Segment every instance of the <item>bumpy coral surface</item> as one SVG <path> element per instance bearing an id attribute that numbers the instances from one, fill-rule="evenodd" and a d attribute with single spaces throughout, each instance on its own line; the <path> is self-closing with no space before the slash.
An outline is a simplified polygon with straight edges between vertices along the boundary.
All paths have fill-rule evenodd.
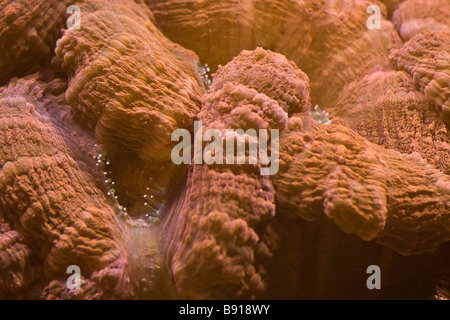
<path id="1" fill-rule="evenodd" d="M 409 154 L 417 152 L 431 164 L 442 170 L 446 174 L 450 174 L 450 150 L 448 129 L 435 110 L 432 104 L 428 103 L 421 91 L 415 90 L 414 82 L 406 72 L 387 71 L 389 72 L 376 72 L 353 83 L 343 92 L 335 108 L 331 111 L 333 115 L 344 119 L 350 124 L 351 128 L 370 141 L 390 149 Z"/>
<path id="2" fill-rule="evenodd" d="M 0 3 L 1 12 L 0 19 L 0 84 L 3 84 L 13 76 L 21 76 L 33 69 L 39 69 L 40 65 L 44 64 L 49 62 L 50 57 L 54 55 L 55 42 L 61 35 L 65 20 L 64 16 L 67 6 L 65 5 L 66 1 L 50 0 L 52 1 L 18 0 L 2 0 Z"/>
<path id="3" fill-rule="evenodd" d="M 280 174 L 276 177 L 274 182 L 280 204 L 289 214 L 296 214 L 307 220 L 313 220 L 323 213 L 334 221 L 344 232 L 356 234 L 365 240 L 377 239 L 384 244 L 404 254 L 419 253 L 429 250 L 434 250 L 441 243 L 448 240 L 449 206 L 449 177 L 429 165 L 416 154 L 404 155 L 371 144 L 340 123 L 336 122 L 328 126 L 317 125 L 300 132 L 295 131 L 287 133 L 280 141 Z M 415 227 L 419 224 L 427 226 L 423 234 Z M 415 219 L 425 219 L 423 224 Z"/>
<path id="4" fill-rule="evenodd" d="M 394 51 L 390 57 L 399 70 L 404 70 L 410 73 L 416 86 L 423 92 L 428 101 L 434 104 L 445 123 L 450 123 L 450 50 L 450 31 L 444 31 L 440 32 L 432 31 L 426 31 L 419 34 L 404 44 L 402 50 Z"/>
<path id="5" fill-rule="evenodd" d="M 178 128 L 187 128 L 198 111 L 202 85 L 196 69 L 197 58 L 193 53 L 170 42 L 154 27 L 147 16 L 141 17 L 131 13 L 144 11 L 143 7 L 131 3 L 127 6 L 123 6 L 123 1 L 94 1 L 80 6 L 84 13 L 82 30 L 71 29 L 57 42 L 56 57 L 61 60 L 63 69 L 71 75 L 68 89 L 66 96 L 67 100 L 90 128 L 95 129 L 97 139 L 111 149 L 129 152 L 137 152 L 142 158 L 151 157 L 161 157 L 170 142 L 171 132 Z M 125 121 L 126 127 L 122 126 Z"/>
<path id="6" fill-rule="evenodd" d="M 95 185 L 95 181 L 90 172 L 83 168 L 88 165 L 83 147 L 89 137 L 77 134 L 73 136 L 52 120 L 52 111 L 62 113 L 64 108 L 57 105 L 53 98 L 47 96 L 53 90 L 64 90 L 60 83 L 42 84 L 33 79 L 11 81 L 7 88 L 1 89 L 0 100 L 2 117 L 0 189 L 1 193 L 1 211 L 5 239 L 19 249 L 16 253 L 7 248 L 1 262 L 6 264 L 5 274 L 10 274 L 15 284 L 10 290 L 25 291 L 30 284 L 30 279 L 26 276 L 38 275 L 25 270 L 18 270 L 16 260 L 23 255 L 24 263 L 29 263 L 34 256 L 36 269 L 40 265 L 42 274 L 48 279 L 41 297 L 50 298 L 54 296 L 67 297 L 72 296 L 66 285 L 65 274 L 69 265 L 76 264 L 83 270 L 84 280 L 83 291 L 76 294 L 89 298 L 101 297 L 106 289 L 110 292 L 105 295 L 126 294 L 120 287 L 127 281 L 126 268 L 126 253 L 123 247 L 121 229 L 113 210 L 102 192 Z M 55 114 L 56 118 L 65 116 L 60 114 Z"/>
<path id="7" fill-rule="evenodd" d="M 269 177 L 261 175 L 261 168 L 259 163 L 242 165 L 190 165 L 184 188 L 168 216 L 164 240 L 167 244 L 168 263 L 178 289 L 188 297 L 193 298 L 214 297 L 218 298 L 235 297 L 246 298 L 256 296 L 267 288 L 264 279 L 265 273 L 261 264 L 271 253 L 259 234 L 264 230 L 263 226 L 275 215 L 275 192 Z M 224 68 L 220 69 L 210 90 L 203 100 L 202 110 L 198 116 L 205 130 L 212 129 L 224 131 L 228 129 L 284 129 L 287 124 L 288 112 L 304 112 L 308 110 L 294 110 L 309 103 L 307 76 L 281 55 L 266 52 L 260 48 L 254 52 L 244 52 Z M 245 133 L 240 139 L 248 140 L 256 139 Z M 233 162 L 237 164 L 237 154 L 232 153 Z M 235 139 L 224 133 L 224 140 Z M 213 289 L 218 286 L 224 288 L 218 292 Z"/>
<path id="8" fill-rule="evenodd" d="M 136 0 L 0 1 L 0 299 L 330 299 L 341 298 L 376 299 L 450 299 L 450 65 L 449 2 L 444 0 L 329 1 L 265 0 Z M 371 290 L 366 286 L 368 266 L 381 267 L 381 290 Z M 173 160 L 179 150 L 184 161 Z"/>
<path id="9" fill-rule="evenodd" d="M 450 3 L 445 0 L 425 1 L 427 0 L 407 0 L 402 3 L 394 13 L 392 17 L 392 20 L 399 32 L 402 38 L 406 41 L 412 38 L 419 33 L 427 30 L 442 31 L 450 31 Z"/>
<path id="10" fill-rule="evenodd" d="M 244 2 L 232 0 L 219 1 L 213 0 L 202 1 L 188 0 L 148 0 L 146 2 L 154 13 L 158 26 L 172 39 L 193 50 L 215 71 L 218 65 L 227 63 L 243 49 L 253 49 L 258 46 L 281 53 L 296 63 L 310 77 L 313 103 L 332 107 L 338 93 L 344 85 L 375 68 L 389 67 L 387 56 L 391 50 L 400 46 L 400 40 L 391 22 L 385 19 L 386 13 L 384 6 L 376 1 L 380 7 L 381 29 L 367 29 L 366 22 L 369 17 L 367 9 L 375 1 L 330 1 L 310 0 L 306 1 L 284 0 L 253 0 Z"/>

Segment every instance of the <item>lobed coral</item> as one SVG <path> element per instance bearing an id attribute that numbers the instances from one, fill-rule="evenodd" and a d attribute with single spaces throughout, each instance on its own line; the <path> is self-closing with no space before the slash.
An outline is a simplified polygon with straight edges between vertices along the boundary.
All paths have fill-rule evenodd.
<path id="1" fill-rule="evenodd" d="M 450 123 L 450 83 L 449 85 L 450 73 L 449 55 L 450 47 L 450 32 L 424 31 L 405 43 L 401 50 L 395 51 L 391 54 L 390 58 L 397 67 L 410 73 L 414 81 L 415 86 L 423 92 L 427 100 L 435 105 L 444 122 Z"/>
<path id="2" fill-rule="evenodd" d="M 450 155 L 449 136 L 447 126 L 440 118 L 438 114 L 420 91 L 415 90 L 414 82 L 406 72 L 390 71 L 386 72 L 376 72 L 361 79 L 349 85 L 340 97 L 338 102 L 331 112 L 335 116 L 345 119 L 353 130 L 370 141 L 387 148 L 396 150 L 402 153 L 409 154 L 416 152 L 422 157 L 445 173 L 449 175 Z"/>
<path id="3" fill-rule="evenodd" d="M 214 72 L 218 65 L 224 65 L 244 49 L 252 50 L 257 46 L 284 54 L 288 59 L 292 60 L 310 77 L 313 103 L 328 107 L 333 106 L 339 92 L 344 85 L 375 69 L 391 68 L 387 57 L 390 51 L 400 47 L 401 42 L 391 22 L 385 19 L 386 13 L 383 4 L 376 2 L 381 8 L 382 17 L 380 29 L 369 30 L 366 25 L 369 15 L 366 10 L 375 1 L 328 1 L 310 0 L 306 1 L 282 0 L 262 0 L 241 2 L 233 0 L 221 1 L 210 0 L 198 2 L 174 0 L 169 1 L 149 0 L 145 1 L 154 14 L 157 24 L 169 38 L 198 53 L 201 60 L 206 62 Z"/>
<path id="4" fill-rule="evenodd" d="M 86 161 L 86 144 L 93 141 L 79 129 L 74 137 L 53 119 L 63 119 L 67 109 L 58 105 L 60 98 L 52 96 L 52 93 L 64 93 L 64 84 L 57 80 L 46 84 L 39 81 L 34 77 L 13 81 L 0 92 L 1 123 L 2 127 L 0 161 L 0 187 L 1 215 L 5 223 L 6 239 L 14 239 L 18 246 L 23 242 L 27 245 L 13 254 L 9 249 L 1 259 L 6 263 L 6 274 L 17 274 L 17 255 L 28 253 L 24 257 L 34 257 L 35 263 L 32 267 L 40 266 L 42 277 L 39 281 L 45 281 L 41 297 L 45 298 L 60 297 L 70 298 L 72 294 L 66 285 L 66 269 L 73 264 L 78 265 L 83 271 L 83 281 L 82 292 L 75 293 L 85 298 L 120 297 L 128 293 L 123 290 L 127 281 L 126 266 L 126 254 L 122 241 L 122 231 L 112 207 L 96 184 Z M 23 281 L 18 277 L 15 290 L 25 293 L 30 281 L 25 276 L 30 273 L 22 272 Z M 64 119 L 68 124 L 70 119 Z"/>
<path id="5" fill-rule="evenodd" d="M 408 0 L 401 3 L 395 11 L 392 17 L 392 20 L 401 36 L 405 41 L 409 40 L 421 32 L 429 30 L 438 31 L 449 31 L 450 11 L 450 3 L 445 0 L 426 1 L 424 0 Z"/>
<path id="6" fill-rule="evenodd" d="M 82 12 L 81 29 L 66 28 L 68 1 L 33 2 L 25 1 L 0 1 L 0 142 L 0 298 L 80 299 L 243 298 L 449 298 L 450 183 L 449 172 L 449 45 L 447 1 L 374 1 L 262 0 L 237 1 L 83 0 L 73 2 Z M 171 159 L 176 129 L 186 129 L 190 135 L 191 164 L 176 165 Z M 366 290 L 364 272 L 368 265 L 375 263 L 383 269 L 383 290 Z M 219 141 L 246 146 L 245 164 L 236 164 L 243 154 L 220 152 Z M 267 164 L 251 153 L 250 148 L 266 148 L 277 171 L 267 176 Z M 369 5 L 380 7 L 381 29 L 368 29 Z M 68 267 L 79 266 L 82 281 L 80 289 L 70 289 Z M 253 133 L 268 132 L 268 142 Z M 197 138 L 204 141 L 204 150 L 196 147 Z M 200 152 L 206 162 L 194 161 Z M 203 123 L 196 132 L 194 121 Z"/>
<path id="7" fill-rule="evenodd" d="M 198 59 L 194 53 L 167 40 L 152 23 L 152 14 L 144 5 L 130 1 L 88 1 L 79 3 L 83 16 L 83 29 L 69 29 L 58 42 L 55 52 L 57 57 L 52 63 L 70 75 L 66 98 L 81 121 L 94 131 L 97 139 L 104 147 L 108 153 L 108 158 L 101 161 L 112 164 L 104 170 L 111 173 L 108 179 L 115 183 L 111 188 L 116 197 L 120 198 L 124 209 L 130 208 L 129 213 L 138 216 L 156 212 L 162 201 L 161 190 L 167 183 L 168 172 L 179 172 L 170 161 L 171 148 L 175 145 L 171 140 L 171 133 L 178 128 L 187 128 L 193 131 L 192 122 L 199 109 L 201 96 L 205 90 L 198 74 Z M 154 197 L 151 205 L 141 200 L 145 194 Z"/>
<path id="8" fill-rule="evenodd" d="M 275 194 L 270 178 L 261 174 L 261 164 L 232 165 L 226 160 L 227 165 L 190 164 L 185 185 L 169 210 L 165 227 L 163 245 L 168 265 L 178 290 L 187 298 L 221 298 L 232 297 L 247 298 L 260 296 L 266 290 L 265 273 L 262 262 L 270 256 L 270 250 L 261 238 L 264 226 L 275 214 Z M 309 102 L 307 76 L 281 55 L 267 52 L 260 48 L 253 52 L 244 51 L 228 65 L 220 69 L 215 76 L 213 85 L 203 99 L 202 109 L 198 116 L 205 130 L 212 129 L 222 130 L 225 140 L 235 140 L 224 130 L 231 129 L 285 129 L 289 111 L 304 115 L 306 111 L 299 109 Z M 239 139 L 243 139 L 247 146 L 253 138 L 245 132 Z M 238 163 L 237 154 L 233 153 L 233 163 Z"/>
<path id="9" fill-rule="evenodd" d="M 79 6 L 84 11 L 83 30 L 71 29 L 57 42 L 56 56 L 61 62 L 61 68 L 71 75 L 66 96 L 68 102 L 89 127 L 95 131 L 97 139 L 113 151 L 136 152 L 142 159 L 167 157 L 171 134 L 175 129 L 189 127 L 192 119 L 198 111 L 203 86 L 197 72 L 197 59 L 194 54 L 167 40 L 152 24 L 145 9 L 132 1 L 124 4 L 124 1 L 92 1 Z M 147 14 L 143 17 L 135 14 L 142 11 Z M 125 120 L 127 127 L 121 125 Z"/>
<path id="10" fill-rule="evenodd" d="M 283 210 L 309 221 L 316 219 L 323 213 L 334 221 L 344 232 L 356 234 L 365 240 L 376 240 L 404 254 L 420 253 L 424 251 L 435 250 L 443 241 L 448 241 L 449 183 L 448 176 L 437 170 L 422 160 L 418 154 L 405 155 L 381 148 L 356 135 L 353 131 L 338 121 L 334 121 L 329 125 L 315 125 L 303 131 L 294 130 L 281 137 L 280 145 L 280 174 L 275 177 L 274 184 L 277 194 L 277 201 Z M 425 226 L 423 235 L 417 228 L 418 224 Z"/>
<path id="11" fill-rule="evenodd" d="M 64 16 L 67 6 L 67 1 L 58 1 L 12 0 L 1 0 L 0 5 L 2 12 L 0 16 L 0 84 L 5 84 L 12 76 L 22 76 L 31 70 L 37 71 L 42 64 L 49 63 L 50 58 L 54 55 L 55 42 L 61 35 L 65 20 Z"/>

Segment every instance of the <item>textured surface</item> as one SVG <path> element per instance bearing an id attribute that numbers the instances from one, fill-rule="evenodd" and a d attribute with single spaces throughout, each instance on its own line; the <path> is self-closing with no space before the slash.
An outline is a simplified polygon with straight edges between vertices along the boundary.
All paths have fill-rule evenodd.
<path id="1" fill-rule="evenodd" d="M 76 114 L 94 133 L 98 141 L 102 143 L 108 153 L 103 162 L 110 164 L 103 169 L 111 174 L 106 178 L 115 184 L 112 188 L 122 204 L 132 215 L 139 216 L 155 211 L 161 204 L 161 190 L 166 184 L 171 172 L 182 173 L 170 162 L 170 152 L 174 144 L 171 140 L 171 133 L 180 127 L 193 131 L 193 120 L 199 110 L 201 97 L 205 90 L 199 75 L 200 67 L 195 54 L 171 42 L 162 35 L 152 23 L 152 13 L 144 6 L 132 1 L 99 1 L 82 2 L 79 7 L 83 13 L 81 30 L 72 29 L 67 31 L 57 44 L 55 63 L 69 74 L 69 86 L 65 96 Z M 153 196 L 152 204 L 145 207 L 144 195 Z"/>
<path id="2" fill-rule="evenodd" d="M 1 0 L 0 5 L 0 84 L 5 83 L 12 76 L 20 76 L 34 69 L 38 69 L 41 65 L 48 62 L 53 53 L 55 42 L 62 33 L 64 18 L 67 6 L 64 4 L 68 1 L 53 0 L 49 1 L 23 0 Z"/>
<path id="3" fill-rule="evenodd" d="M 388 72 L 376 72 L 348 86 L 341 96 L 336 106 L 332 111 L 332 115 L 344 118 L 356 132 L 370 141 L 390 149 L 393 149 L 406 154 L 417 152 L 431 164 L 442 170 L 446 174 L 450 174 L 450 148 L 449 141 L 450 135 L 447 127 L 440 118 L 433 105 L 427 102 L 424 96 L 420 91 L 416 91 L 412 80 L 407 73 L 392 71 Z"/>
<path id="4" fill-rule="evenodd" d="M 355 234 L 365 240 L 374 240 L 403 254 L 414 254 L 436 250 L 441 243 L 449 240 L 450 178 L 426 163 L 417 153 L 406 155 L 384 149 L 360 137 L 342 122 L 335 121 L 330 125 L 316 124 L 309 116 L 308 78 L 281 56 L 258 49 L 253 52 L 243 52 L 215 75 L 213 85 L 205 98 L 199 117 L 208 129 L 213 122 L 215 128 L 281 128 L 280 173 L 272 178 L 278 213 L 298 216 L 309 221 L 320 219 L 323 213 L 334 221 L 343 232 Z M 248 209 L 259 218 L 273 219 L 273 187 L 258 172 L 254 166 L 241 166 L 236 169 L 223 166 L 191 165 L 185 185 L 168 212 L 164 240 L 168 262 L 178 290 L 187 297 L 196 298 L 229 296 L 236 291 L 239 298 L 263 293 L 258 290 L 264 288 L 264 272 L 257 267 L 264 258 L 255 248 L 276 248 L 280 246 L 276 239 L 267 239 L 266 231 Z M 269 77 L 276 66 L 278 71 L 272 82 L 264 82 L 265 75 Z M 272 83 L 277 83 L 284 95 L 273 91 Z M 409 90 L 411 85 L 406 74 L 400 72 Z M 298 103 L 289 104 L 294 99 L 303 102 L 301 109 Z M 213 292 L 212 288 L 217 286 L 223 289 Z M 235 228 L 239 220 L 240 229 Z M 238 238 L 231 237 L 230 232 Z"/>
<path id="5" fill-rule="evenodd" d="M 213 71 L 221 64 L 226 64 L 243 49 L 253 49 L 258 46 L 281 53 L 296 63 L 311 79 L 312 98 L 313 103 L 325 106 L 332 106 L 343 85 L 354 80 L 374 68 L 390 67 L 387 56 L 391 50 L 400 46 L 400 40 L 391 22 L 384 20 L 385 10 L 381 3 L 375 2 L 381 7 L 382 13 L 381 30 L 368 30 L 365 23 L 370 15 L 365 11 L 375 1 L 329 1 L 309 0 L 305 1 L 283 0 L 260 0 L 238 1 L 234 0 L 218 1 L 149 0 L 145 1 L 153 11 L 158 24 L 168 37 L 197 53 L 204 62 L 208 63 Z M 326 89 L 323 85 L 324 80 L 327 84 Z"/>
<path id="6" fill-rule="evenodd" d="M 450 31 L 434 32 L 436 31 L 426 31 L 409 40 L 400 50 L 393 52 L 390 58 L 395 65 L 401 70 L 409 72 L 413 78 L 415 86 L 423 92 L 427 100 L 435 105 L 444 122 L 450 124 Z"/>
<path id="7" fill-rule="evenodd" d="M 450 299 L 449 70 L 448 1 L 356 0 L 80 0 L 69 3 L 81 7 L 81 29 L 66 29 L 67 1 L 0 1 L 0 231 L 0 299 L 170 299 L 253 298 L 276 299 Z M 229 142 L 263 148 L 262 131 L 238 133 L 226 130 L 269 129 L 268 155 L 277 156 L 276 133 L 279 129 L 279 171 L 270 177 L 260 156 L 247 155 L 245 164 L 206 164 L 213 159 L 243 159 L 237 151 L 221 154 L 217 141 L 207 138 L 207 129 L 216 129 Z M 203 163 L 175 165 L 171 157 L 175 144 L 172 135 L 176 129 L 187 129 L 192 161 L 199 150 L 203 153 Z M 376 264 L 381 268 L 381 290 L 367 290 L 367 266 Z M 70 265 L 80 266 L 81 289 L 69 289 Z M 368 23 L 373 11 L 379 5 L 381 17 L 380 29 L 370 29 Z M 203 149 L 195 149 L 194 139 L 204 137 Z M 195 121 L 202 121 L 202 129 L 194 133 Z"/>
<path id="8" fill-rule="evenodd" d="M 26 291 L 31 282 L 36 279 L 39 269 L 36 267 L 34 254 L 30 248 L 24 241 L 23 237 L 16 231 L 11 229 L 9 225 L 2 219 L 0 221 L 0 262 L 0 298 L 5 299 L 9 297 L 20 297 L 27 292 Z"/>
<path id="9" fill-rule="evenodd" d="M 186 298 L 242 298 L 257 297 L 265 292 L 266 287 L 264 267 L 260 264 L 272 254 L 260 237 L 263 225 L 275 215 L 274 191 L 270 178 L 260 174 L 261 164 L 239 165 L 190 165 L 185 185 L 167 215 L 163 244 L 168 265 L 173 275 L 177 289 Z M 306 75 L 280 55 L 259 49 L 254 52 L 243 52 L 227 66 L 220 69 L 215 77 L 215 82 L 203 100 L 202 110 L 198 116 L 205 130 L 214 129 L 222 131 L 225 140 L 235 140 L 234 136 L 229 136 L 225 129 L 283 129 L 287 122 L 287 112 L 309 101 L 307 94 L 308 87 Z M 255 139 L 245 134 L 239 138 L 248 141 Z M 233 153 L 234 163 L 237 163 L 237 154 Z"/>
<path id="10" fill-rule="evenodd" d="M 168 41 L 152 24 L 145 9 L 132 1 L 93 1 L 86 4 L 79 4 L 83 14 L 83 29 L 69 29 L 58 42 L 55 55 L 62 61 L 62 68 L 71 75 L 66 97 L 69 103 L 89 127 L 95 130 L 96 137 L 111 150 L 125 152 L 136 152 L 143 158 L 168 157 L 171 132 L 178 128 L 186 128 L 191 126 L 192 119 L 198 111 L 200 96 L 203 92 L 202 85 L 196 69 L 196 55 Z"/>
<path id="11" fill-rule="evenodd" d="M 407 0 L 402 3 L 394 13 L 392 17 L 392 20 L 402 38 L 406 41 L 412 38 L 419 33 L 427 30 L 442 31 L 450 31 L 450 2 L 446 0 Z"/>
<path id="12" fill-rule="evenodd" d="M 42 84 L 33 79 L 13 81 L 8 87 L 0 89 L 1 134 L 0 165 L 0 192 L 1 216 L 20 236 L 5 228 L 6 236 L 23 248 L 14 255 L 7 254 L 7 272 L 13 274 L 17 271 L 16 254 L 30 255 L 27 246 L 31 249 L 43 267 L 42 276 L 50 282 L 44 286 L 43 297 L 48 298 L 65 297 L 75 294 L 83 298 L 96 298 L 126 295 L 126 254 L 122 242 L 122 234 L 113 209 L 101 192 L 95 185 L 94 177 L 82 168 L 89 164 L 84 162 L 82 149 L 88 136 L 72 136 L 61 127 L 52 122 L 52 110 L 59 109 L 58 98 L 50 96 L 52 91 L 63 93 L 64 85 L 57 81 L 46 84 Z M 72 264 L 79 265 L 86 285 L 74 293 L 69 291 L 66 285 L 66 268 Z M 64 118 L 64 112 L 60 109 L 55 117 Z M 104 291 L 109 292 L 104 297 Z M 70 144 L 65 141 L 72 140 Z"/>
<path id="13" fill-rule="evenodd" d="M 449 240 L 450 178 L 426 163 L 418 154 L 404 155 L 379 147 L 358 136 L 352 130 L 336 121 L 329 125 L 315 125 L 303 131 L 294 130 L 283 135 L 280 141 L 280 172 L 273 182 L 277 193 L 277 203 L 287 212 L 298 215 L 304 219 L 312 221 L 323 213 L 334 221 L 344 232 L 356 234 L 366 241 L 374 239 L 404 254 L 420 253 L 424 251 L 434 250 L 443 242 Z M 420 223 L 420 230 L 416 227 Z M 292 118 L 288 121 L 296 121 Z"/>

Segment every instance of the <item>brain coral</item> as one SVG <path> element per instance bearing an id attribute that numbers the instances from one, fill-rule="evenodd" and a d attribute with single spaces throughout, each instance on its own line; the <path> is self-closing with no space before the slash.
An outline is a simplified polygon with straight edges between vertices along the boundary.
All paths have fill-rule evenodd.
<path id="1" fill-rule="evenodd" d="M 450 31 L 444 31 L 440 32 L 434 31 L 426 31 L 419 34 L 410 40 L 399 50 L 394 51 L 391 55 L 390 58 L 398 69 L 407 71 L 413 78 L 415 86 L 423 92 L 428 101 L 435 105 L 444 122 L 450 123 Z"/>
<path id="2" fill-rule="evenodd" d="M 338 121 L 334 121 L 329 125 L 316 124 L 303 131 L 294 130 L 283 135 L 280 140 L 280 171 L 273 181 L 277 196 L 277 203 L 283 211 L 298 215 L 304 219 L 311 221 L 318 218 L 323 213 L 330 218 L 345 232 L 355 234 L 366 240 L 374 239 L 404 254 L 420 253 L 424 251 L 434 250 L 443 242 L 449 239 L 449 213 L 450 182 L 449 177 L 426 163 L 418 154 L 406 155 L 374 145 L 356 134 L 350 129 Z M 417 229 L 416 224 L 421 224 L 421 231 Z M 295 118 L 289 120 L 295 123 Z"/>
<path id="3" fill-rule="evenodd" d="M 446 0 L 435 0 L 431 1 L 423 0 L 405 0 L 395 11 L 392 17 L 392 20 L 402 38 L 406 41 L 412 38 L 418 33 L 429 30 L 440 31 L 450 31 L 450 3 Z"/>
<path id="4" fill-rule="evenodd" d="M 343 118 L 350 124 L 351 128 L 370 141 L 390 149 L 394 149 L 402 153 L 409 153 L 417 152 L 431 164 L 442 170 L 446 174 L 450 174 L 450 151 L 448 127 L 443 123 L 434 107 L 427 102 L 423 94 L 415 89 L 413 81 L 406 72 L 388 71 L 390 72 L 376 72 L 365 77 L 359 81 L 355 81 L 344 90 L 332 112 L 333 115 Z"/>
<path id="5" fill-rule="evenodd" d="M 404 298 L 450 299 L 449 55 L 448 1 L 440 0 L 245 0 L 140 0 L 14 1 L 0 0 L 0 295 L 1 299 L 243 299 Z M 172 158 L 176 129 L 186 129 L 190 163 L 176 165 Z M 382 269 L 382 290 L 367 290 L 365 270 L 374 263 Z M 81 28 L 71 28 L 66 24 L 69 4 L 81 8 Z M 261 155 L 255 156 L 249 148 L 266 149 L 277 171 L 270 175 Z M 81 288 L 73 290 L 68 283 L 72 265 L 80 268 Z M 220 141 L 247 147 L 249 152 L 220 152 Z M 380 8 L 380 29 L 372 29 L 368 20 L 376 10 Z M 197 148 L 197 139 L 203 139 L 203 148 Z M 201 152 L 204 162 L 195 162 Z M 244 158 L 245 164 L 234 164 Z"/>
<path id="6" fill-rule="evenodd" d="M 61 62 L 62 68 L 70 74 L 69 86 L 66 95 L 67 100 L 77 113 L 90 128 L 95 129 L 96 138 L 110 149 L 123 152 L 136 152 L 143 158 L 165 157 L 170 152 L 169 146 L 171 132 L 178 128 L 185 128 L 191 126 L 192 118 L 198 113 L 203 86 L 197 72 L 196 65 L 197 58 L 193 53 L 170 42 L 155 28 L 145 13 L 145 8 L 131 1 L 92 1 L 79 6 L 84 13 L 82 30 L 69 29 L 57 43 L 56 56 Z"/>
<path id="7" fill-rule="evenodd" d="M 367 30 L 366 22 L 369 17 L 366 10 L 375 1 L 330 1 L 312 0 L 302 1 L 286 0 L 216 1 L 147 0 L 146 2 L 154 14 L 158 25 L 169 38 L 196 52 L 202 60 L 210 65 L 213 71 L 220 65 L 226 64 L 243 49 L 253 49 L 258 46 L 281 53 L 296 63 L 310 77 L 313 102 L 325 106 L 333 106 L 339 92 L 345 84 L 351 82 L 374 68 L 390 68 L 387 56 L 391 50 L 399 47 L 401 42 L 391 22 L 386 20 L 384 6 L 376 1 L 382 11 L 381 29 Z M 327 83 L 326 89 L 322 84 L 325 78 Z"/>
<path id="8" fill-rule="evenodd" d="M 189 167 L 185 185 L 171 206 L 166 218 L 163 244 L 168 266 L 172 273 L 178 291 L 185 297 L 194 298 L 257 297 L 264 293 L 266 287 L 263 261 L 270 256 L 270 251 L 260 237 L 265 225 L 275 214 L 274 191 L 270 178 L 266 176 L 261 176 L 259 164 L 232 165 L 198 165 L 194 164 Z M 198 116 L 206 130 L 214 128 L 223 132 L 227 129 L 285 129 L 289 111 L 306 112 L 293 109 L 308 102 L 307 89 L 307 76 L 281 55 L 258 49 L 253 52 L 243 52 L 227 66 L 220 68 L 215 77 L 214 84 L 203 99 L 202 110 Z M 235 138 L 224 133 L 224 140 Z M 253 139 L 246 134 L 241 139 Z M 271 81 L 275 75 L 276 82 Z"/>
<path id="9" fill-rule="evenodd" d="M 126 295 L 126 254 L 122 240 L 123 235 L 113 209 L 95 183 L 89 171 L 83 170 L 87 156 L 83 157 L 83 148 L 88 138 L 80 129 L 76 137 L 53 121 L 52 113 L 59 109 L 58 118 L 64 118 L 64 110 L 56 105 L 59 99 L 52 97 L 52 92 L 64 92 L 64 85 L 57 81 L 46 84 L 33 78 L 14 81 L 0 90 L 1 133 L 0 166 L 0 199 L 1 217 L 9 226 L 3 227 L 6 237 L 23 248 L 14 254 L 8 250 L 1 256 L 7 258 L 7 273 L 18 274 L 16 259 L 22 254 L 27 259 L 23 262 L 34 261 L 41 265 L 43 277 L 47 282 L 43 291 L 43 297 L 69 297 L 70 293 L 66 285 L 66 270 L 72 261 L 81 268 L 86 290 L 76 293 L 84 298 L 117 297 Z M 22 273 L 23 281 L 17 275 L 16 291 L 18 286 L 27 286 L 27 273 Z"/>
<path id="10" fill-rule="evenodd" d="M 64 20 L 64 16 L 67 6 L 65 5 L 66 1 L 61 1 L 53 0 L 49 1 L 23 0 L 2 0 L 0 3 L 1 12 L 0 17 L 0 84 L 3 84 L 13 76 L 20 76 L 34 69 L 38 69 L 42 63 L 48 63 L 50 58 L 53 54 L 55 42 L 60 35 Z"/>

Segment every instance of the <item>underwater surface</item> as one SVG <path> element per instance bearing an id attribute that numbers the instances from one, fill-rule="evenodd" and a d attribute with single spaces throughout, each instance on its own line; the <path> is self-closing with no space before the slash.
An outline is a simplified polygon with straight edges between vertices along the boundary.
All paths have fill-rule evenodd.
<path id="1" fill-rule="evenodd" d="M 209 0 L 0 0 L 0 299 L 450 299 L 450 1 L 444 0 Z"/>

